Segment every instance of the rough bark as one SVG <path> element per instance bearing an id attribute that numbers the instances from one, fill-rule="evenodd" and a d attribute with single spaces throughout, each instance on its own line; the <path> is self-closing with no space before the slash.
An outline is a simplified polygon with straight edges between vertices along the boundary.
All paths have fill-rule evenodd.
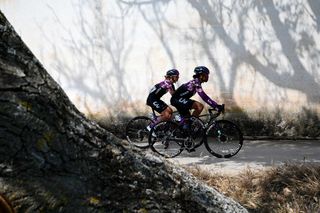
<path id="1" fill-rule="evenodd" d="M 0 192 L 8 198 L 17 212 L 117 212 L 121 211 L 138 212 L 247 212 L 244 208 L 235 202 L 223 196 L 213 189 L 199 182 L 183 170 L 148 152 L 141 152 L 131 147 L 124 141 L 120 140 L 88 119 L 76 109 L 59 86 L 49 75 L 43 67 L 26 46 L 0 11 Z"/>

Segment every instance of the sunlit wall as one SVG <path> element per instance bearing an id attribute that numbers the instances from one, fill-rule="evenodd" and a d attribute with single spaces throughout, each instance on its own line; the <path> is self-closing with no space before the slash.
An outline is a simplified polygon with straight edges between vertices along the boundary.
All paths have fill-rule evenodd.
<path id="1" fill-rule="evenodd" d="M 149 90 L 154 84 L 162 80 L 166 70 L 176 68 L 182 72 L 177 86 L 191 79 L 194 66 L 205 65 L 211 70 L 210 80 L 203 86 L 210 97 L 233 107 L 237 107 L 250 111 L 280 108 L 287 111 L 297 112 L 304 107 L 320 111 L 320 73 L 319 69 L 320 57 L 320 2 L 316 0 L 273 0 L 268 1 L 252 0 L 226 0 L 222 1 L 192 0 L 183 1 L 173 0 L 93 0 L 89 1 L 74 0 L 67 3 L 35 0 L 30 1 L 42 8 L 42 14 L 35 14 L 28 22 L 33 28 L 32 32 L 25 26 L 17 11 L 17 3 L 22 9 L 28 4 L 19 0 L 0 2 L 1 9 L 50 73 L 59 83 L 79 109 L 84 112 L 93 112 L 144 106 L 145 100 Z M 10 8 L 16 3 L 15 12 Z M 169 95 L 164 100 L 169 101 Z"/>

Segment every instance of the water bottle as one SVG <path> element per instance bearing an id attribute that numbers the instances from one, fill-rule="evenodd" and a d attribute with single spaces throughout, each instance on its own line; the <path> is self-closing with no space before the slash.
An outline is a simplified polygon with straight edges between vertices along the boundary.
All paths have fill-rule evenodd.
<path id="1" fill-rule="evenodd" d="M 174 119 L 176 122 L 180 122 L 181 121 L 181 117 L 180 114 L 176 114 L 174 118 Z"/>

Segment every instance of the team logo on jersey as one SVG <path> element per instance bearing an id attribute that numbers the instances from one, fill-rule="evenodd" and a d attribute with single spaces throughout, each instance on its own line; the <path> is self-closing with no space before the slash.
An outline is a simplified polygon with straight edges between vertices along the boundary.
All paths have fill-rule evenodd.
<path id="1" fill-rule="evenodd" d="M 157 88 L 155 86 L 153 87 L 152 88 L 149 93 L 150 93 L 154 92 Z"/>
<path id="2" fill-rule="evenodd" d="M 183 96 L 189 93 L 189 91 L 187 91 L 183 93 L 182 92 L 180 96 Z"/>
<path id="3" fill-rule="evenodd" d="M 180 103 L 187 104 L 188 101 L 186 100 L 187 99 L 181 98 L 179 100 Z"/>
<path id="4" fill-rule="evenodd" d="M 152 103 L 155 107 L 160 108 L 160 105 L 155 101 Z"/>

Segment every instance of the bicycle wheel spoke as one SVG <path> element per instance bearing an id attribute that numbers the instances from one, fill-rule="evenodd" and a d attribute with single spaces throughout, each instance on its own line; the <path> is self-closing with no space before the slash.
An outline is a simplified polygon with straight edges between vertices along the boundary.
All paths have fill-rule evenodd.
<path id="1" fill-rule="evenodd" d="M 126 128 L 126 137 L 128 141 L 137 147 L 141 148 L 145 148 L 149 147 L 148 136 L 149 138 L 149 131 L 145 128 L 152 122 L 150 118 L 143 116 L 139 116 L 135 118 L 134 118 L 130 121 L 129 122 Z"/>
<path id="2" fill-rule="evenodd" d="M 165 122 L 161 122 L 156 125 L 151 131 L 149 137 L 150 145 L 152 150 L 157 153 L 165 157 L 170 158 L 174 157 L 180 154 L 182 150 L 181 143 L 177 137 L 176 134 L 178 127 L 176 123 L 169 121 Z"/>
<path id="3" fill-rule="evenodd" d="M 217 121 L 208 127 L 206 134 L 206 138 L 205 143 L 207 150 L 213 155 L 217 157 L 221 157 L 228 158 L 233 156 L 237 154 L 240 150 L 242 146 L 243 142 L 243 137 L 241 132 L 239 128 L 233 123 L 229 121 L 223 120 L 219 120 L 221 121 Z"/>

